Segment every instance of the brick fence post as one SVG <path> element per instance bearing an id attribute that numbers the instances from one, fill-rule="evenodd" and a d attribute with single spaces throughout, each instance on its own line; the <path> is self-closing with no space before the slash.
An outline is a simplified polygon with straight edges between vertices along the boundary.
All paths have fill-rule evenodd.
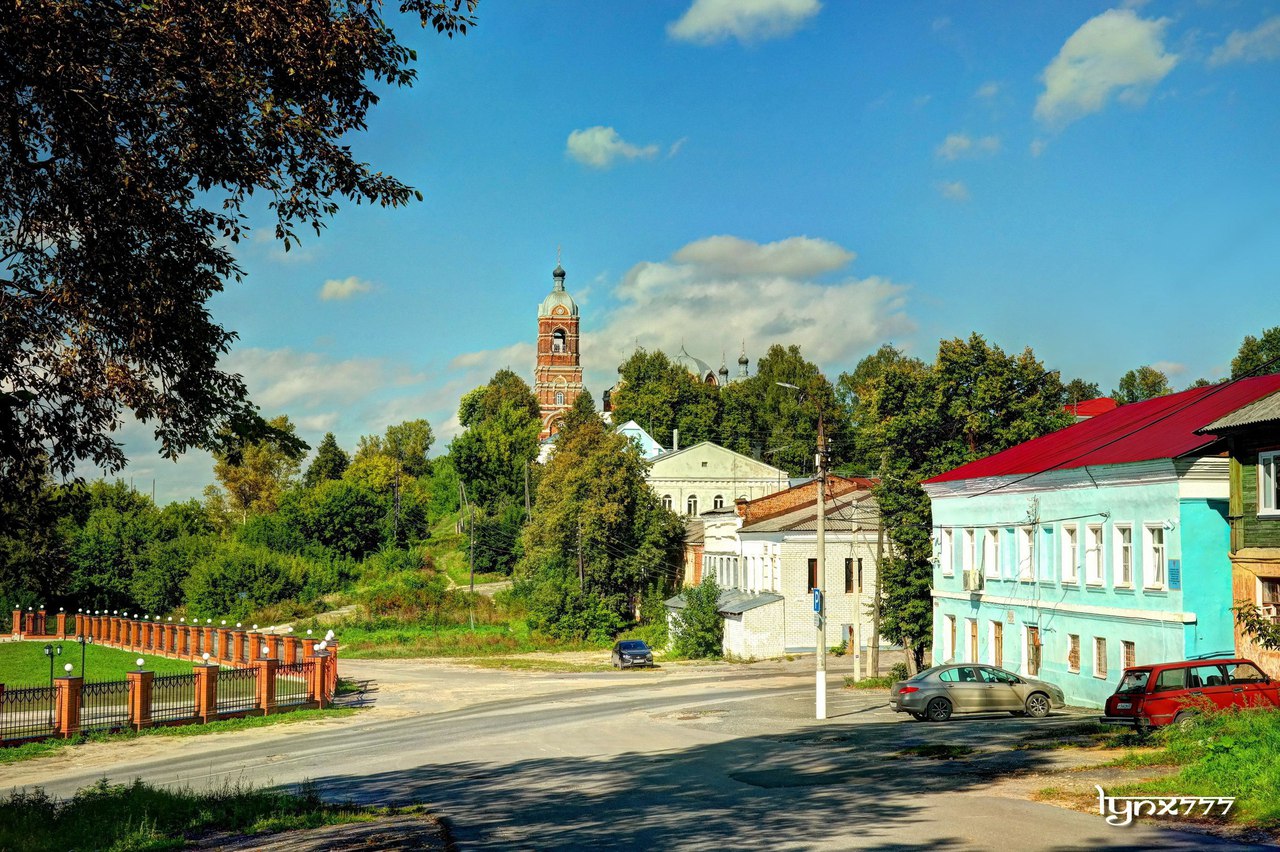
<path id="1" fill-rule="evenodd" d="M 55 679 L 55 734 L 65 738 L 79 733 L 80 727 L 81 692 L 83 681 L 81 677 L 61 677 Z"/>
<path id="2" fill-rule="evenodd" d="M 305 662 L 311 664 L 308 687 L 311 700 L 317 703 L 319 708 L 323 709 L 331 704 L 331 697 L 327 691 L 326 667 L 328 658 L 327 652 L 320 652 L 306 655 Z"/>
<path id="3" fill-rule="evenodd" d="M 23 632 L 22 627 L 22 612 L 20 608 L 14 608 L 12 612 L 13 617 L 12 626 L 12 632 L 15 637 L 21 636 Z"/>
<path id="4" fill-rule="evenodd" d="M 127 671 L 126 676 L 128 684 L 128 717 L 130 726 L 137 730 L 150 726 L 152 717 L 153 686 L 154 672 L 150 671 Z"/>
<path id="5" fill-rule="evenodd" d="M 35 618 L 34 613 L 30 607 L 29 607 L 24 619 L 24 634 L 30 635 L 35 633 Z"/>
<path id="6" fill-rule="evenodd" d="M 293 665 L 298 661 L 298 639 L 291 635 L 286 635 L 283 639 L 282 663 Z"/>
<path id="7" fill-rule="evenodd" d="M 56 627 L 58 639 L 63 640 L 67 637 L 66 624 L 67 617 L 65 612 L 61 609 L 60 609 L 56 616 Z"/>
<path id="8" fill-rule="evenodd" d="M 206 723 L 217 716 L 218 666 L 210 664 L 198 664 L 193 667 L 195 678 L 195 715 Z"/>
<path id="9" fill-rule="evenodd" d="M 276 634 L 272 634 L 268 636 L 266 641 L 269 648 L 271 649 L 267 656 L 280 660 L 282 659 L 282 637 Z"/>
<path id="10" fill-rule="evenodd" d="M 212 658 L 216 659 L 215 650 L 213 646 L 214 630 L 212 627 L 206 626 L 201 628 L 202 638 L 201 654 L 208 652 Z"/>
<path id="11" fill-rule="evenodd" d="M 276 700 L 276 674 L 279 663 L 275 658 L 264 658 L 256 661 L 257 673 L 257 705 L 264 715 L 268 715 L 274 712 Z"/>
<path id="12" fill-rule="evenodd" d="M 36 628 L 35 632 L 41 635 L 49 635 L 47 616 L 46 610 L 42 607 L 37 611 Z"/>
<path id="13" fill-rule="evenodd" d="M 217 632 L 218 640 L 217 658 L 221 663 L 225 664 L 231 661 L 232 657 L 229 651 L 229 647 L 231 643 L 231 630 L 226 628 L 219 628 Z"/>
<path id="14" fill-rule="evenodd" d="M 329 641 L 326 649 L 330 654 L 330 658 L 328 666 L 328 685 L 330 697 L 336 694 L 336 690 L 338 679 L 338 663 L 339 651 L 338 642 L 336 641 Z"/>

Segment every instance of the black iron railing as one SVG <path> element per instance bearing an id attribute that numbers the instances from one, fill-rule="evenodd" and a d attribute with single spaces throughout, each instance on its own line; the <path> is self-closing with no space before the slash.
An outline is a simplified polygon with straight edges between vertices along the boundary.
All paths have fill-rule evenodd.
<path id="1" fill-rule="evenodd" d="M 257 705 L 257 679 L 258 671 L 255 667 L 241 669 L 223 669 L 218 673 L 217 694 L 217 712 L 222 713 L 254 709 Z"/>
<path id="2" fill-rule="evenodd" d="M 195 715 L 195 674 L 180 674 L 155 677 L 152 682 L 151 720 L 156 721 L 165 721 L 188 718 Z"/>
<path id="3" fill-rule="evenodd" d="M 48 736 L 54 732 L 55 690 L 51 687 L 31 687 L 27 688 L 6 688 L 0 698 L 0 739 L 9 740 Z"/>
<path id="4" fill-rule="evenodd" d="M 283 664 L 277 667 L 275 697 L 277 707 L 306 703 L 310 698 L 310 691 L 308 687 L 314 663 L 309 662 Z"/>
<path id="5" fill-rule="evenodd" d="M 128 727 L 128 681 L 108 681 L 106 682 L 86 682 L 82 685 L 81 694 L 80 731 L 85 732 L 121 729 Z"/>

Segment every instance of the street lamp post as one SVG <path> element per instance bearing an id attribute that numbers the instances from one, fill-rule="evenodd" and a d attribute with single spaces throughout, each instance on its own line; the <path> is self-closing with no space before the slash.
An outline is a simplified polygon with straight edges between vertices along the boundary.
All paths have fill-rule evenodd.
<path id="1" fill-rule="evenodd" d="M 55 657 L 62 653 L 62 645 L 55 646 L 51 644 L 46 644 L 43 650 L 44 654 L 49 658 L 50 670 L 49 683 L 51 687 L 53 686 Z"/>
<path id="2" fill-rule="evenodd" d="M 825 615 L 826 598 L 825 593 L 825 505 L 826 501 L 825 482 L 826 475 L 824 421 L 823 411 L 819 406 L 818 415 L 817 444 L 815 461 L 817 514 L 814 602 L 815 638 L 815 716 L 818 721 L 827 719 L 826 682 L 826 657 L 827 653 Z M 805 392 L 796 385 L 775 381 L 777 385 L 795 390 L 803 397 Z"/>
<path id="3" fill-rule="evenodd" d="M 81 647 L 81 675 L 82 681 L 85 677 L 86 644 L 93 644 L 93 637 L 82 634 L 76 638 Z"/>

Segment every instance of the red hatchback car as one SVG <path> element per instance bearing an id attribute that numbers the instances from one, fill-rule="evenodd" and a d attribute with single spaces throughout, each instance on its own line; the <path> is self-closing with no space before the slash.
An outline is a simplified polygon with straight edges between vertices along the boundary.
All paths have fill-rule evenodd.
<path id="1" fill-rule="evenodd" d="M 1193 715 L 1198 707 L 1212 706 L 1219 709 L 1265 707 L 1280 707 L 1280 687 L 1251 660 L 1237 658 L 1193 660 L 1127 668 L 1115 693 L 1107 699 L 1101 722 L 1144 729 L 1181 722 Z"/>

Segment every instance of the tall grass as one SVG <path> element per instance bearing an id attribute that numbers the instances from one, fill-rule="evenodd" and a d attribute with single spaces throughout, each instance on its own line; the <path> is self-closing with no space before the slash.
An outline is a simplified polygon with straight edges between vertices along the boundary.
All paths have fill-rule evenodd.
<path id="1" fill-rule="evenodd" d="M 26 852 L 61 852 L 65 850 L 160 850 L 184 848 L 184 837 L 215 829 L 249 834 L 309 827 L 370 819 L 371 812 L 362 808 L 324 805 L 313 787 L 305 784 L 295 792 L 258 790 L 234 784 L 207 792 L 156 788 L 135 780 L 132 784 L 109 784 L 105 779 L 65 800 L 52 797 L 39 788 L 24 792 L 14 791 L 0 801 L 0 849 L 20 849 Z"/>
<path id="2" fill-rule="evenodd" d="M 1165 746 L 1155 762 L 1180 766 L 1176 774 L 1107 791 L 1111 795 L 1231 796 L 1238 800 L 1228 815 L 1230 821 L 1271 829 L 1280 828 L 1280 710 L 1250 710 L 1245 712 L 1225 711 L 1201 713 L 1188 727 L 1169 726 L 1158 735 L 1157 743 Z"/>

